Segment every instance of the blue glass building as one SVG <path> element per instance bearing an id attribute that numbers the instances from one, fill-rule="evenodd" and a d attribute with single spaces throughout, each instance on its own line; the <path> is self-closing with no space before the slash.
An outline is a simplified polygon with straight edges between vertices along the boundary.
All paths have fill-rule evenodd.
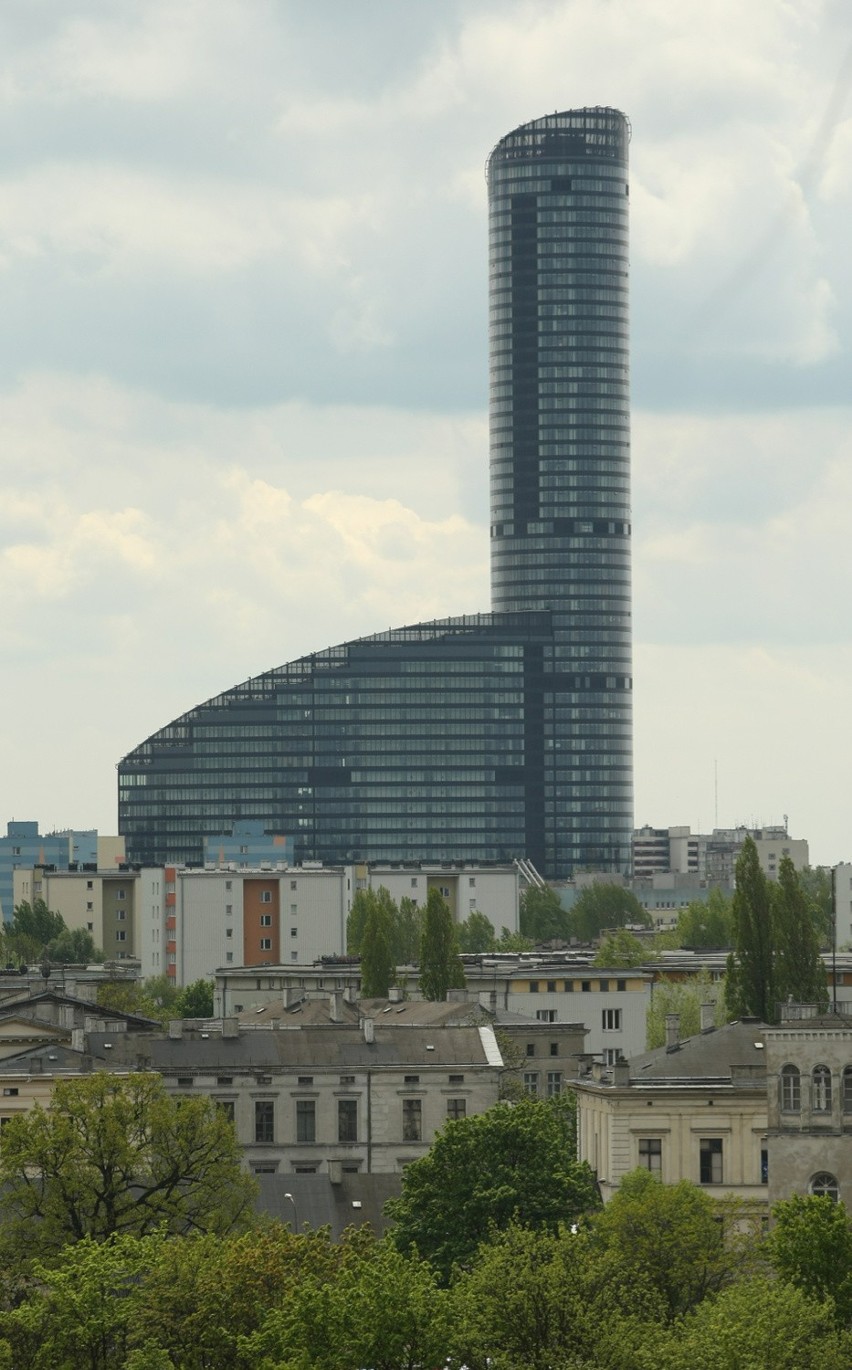
<path id="1" fill-rule="evenodd" d="M 248 680 L 185 714 L 136 747 L 119 763 L 119 824 L 131 859 L 146 862 L 201 861 L 205 838 L 244 820 L 293 837 L 296 860 L 485 861 L 525 856 L 551 879 L 580 868 L 629 869 L 632 803 L 627 216 L 628 121 L 616 110 L 597 108 L 555 114 L 522 126 L 500 141 L 489 157 L 492 613 L 414 625 L 327 649 Z"/>

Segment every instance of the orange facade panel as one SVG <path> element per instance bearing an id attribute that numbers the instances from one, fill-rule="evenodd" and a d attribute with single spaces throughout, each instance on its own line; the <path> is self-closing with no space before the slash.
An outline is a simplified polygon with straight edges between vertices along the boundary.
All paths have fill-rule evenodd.
<path id="1" fill-rule="evenodd" d="M 280 964 L 280 906 L 279 883 L 276 879 L 244 879 L 243 884 L 243 960 L 245 965 L 270 964 Z"/>

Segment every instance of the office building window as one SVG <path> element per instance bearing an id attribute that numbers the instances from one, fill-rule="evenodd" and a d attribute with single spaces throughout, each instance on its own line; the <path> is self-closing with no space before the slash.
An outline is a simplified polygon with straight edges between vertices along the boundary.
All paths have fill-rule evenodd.
<path id="1" fill-rule="evenodd" d="M 796 1066 L 788 1064 L 782 1068 L 780 1079 L 780 1103 L 781 1111 L 785 1113 L 799 1113 L 801 1108 L 801 1085 L 800 1072 Z"/>
<path id="2" fill-rule="evenodd" d="M 640 1138 L 638 1146 L 638 1165 L 660 1175 L 661 1169 L 662 1140 L 658 1138 Z"/>
<path id="3" fill-rule="evenodd" d="M 621 1030 L 622 1022 L 622 1009 L 604 1009 L 602 1012 L 602 1026 L 604 1031 L 608 1031 Z"/>
<path id="4" fill-rule="evenodd" d="M 315 1101 L 299 1099 L 296 1103 L 296 1137 L 297 1143 L 312 1143 L 316 1141 L 316 1108 Z"/>
<path id="5" fill-rule="evenodd" d="M 525 1092 L 530 1095 L 534 1096 L 538 1096 L 538 1082 L 539 1078 L 537 1072 L 525 1072 L 523 1078 Z"/>
<path id="6" fill-rule="evenodd" d="M 338 1141 L 344 1143 L 353 1143 L 357 1141 L 357 1099 L 338 1099 Z"/>
<path id="7" fill-rule="evenodd" d="M 117 921 L 122 921 L 126 919 L 126 910 L 122 908 L 116 911 L 116 917 Z"/>
<path id="8" fill-rule="evenodd" d="M 126 941 L 126 930 L 116 930 L 116 942 L 122 942 Z"/>
<path id="9" fill-rule="evenodd" d="M 554 1009 L 546 1009 L 542 1010 L 536 1010 L 536 1017 L 537 1021 L 553 1023 L 557 1020 L 557 1011 Z"/>
<path id="10" fill-rule="evenodd" d="M 700 1139 L 700 1159 L 699 1176 L 701 1184 L 721 1184 L 723 1176 L 723 1144 L 721 1139 L 713 1138 Z"/>
<path id="11" fill-rule="evenodd" d="M 813 1069 L 812 1078 L 812 1111 L 820 1113 L 830 1113 L 832 1108 L 832 1086 L 830 1069 L 823 1065 L 818 1065 Z"/>
<path id="12" fill-rule="evenodd" d="M 422 1140 L 422 1107 L 420 1099 L 403 1099 L 402 1103 L 403 1125 L 403 1141 L 418 1142 Z"/>
<path id="13" fill-rule="evenodd" d="M 548 1097 L 555 1097 L 561 1094 L 562 1090 L 562 1072 L 556 1071 L 550 1071 L 547 1075 L 547 1093 Z"/>
<path id="14" fill-rule="evenodd" d="M 255 1100 L 255 1143 L 272 1143 L 274 1139 L 274 1103 L 270 1100 Z"/>
<path id="15" fill-rule="evenodd" d="M 447 1098 L 447 1116 L 449 1120 L 457 1120 L 466 1117 L 466 1098 Z"/>

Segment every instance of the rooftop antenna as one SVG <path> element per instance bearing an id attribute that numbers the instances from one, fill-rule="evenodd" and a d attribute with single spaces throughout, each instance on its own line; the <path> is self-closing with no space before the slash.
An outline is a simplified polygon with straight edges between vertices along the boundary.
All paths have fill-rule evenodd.
<path id="1" fill-rule="evenodd" d="M 718 828 L 718 761 L 714 758 L 714 827 Z"/>

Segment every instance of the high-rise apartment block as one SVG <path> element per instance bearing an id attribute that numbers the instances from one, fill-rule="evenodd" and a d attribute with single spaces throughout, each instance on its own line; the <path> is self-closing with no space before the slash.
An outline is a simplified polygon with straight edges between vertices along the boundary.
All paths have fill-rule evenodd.
<path id="1" fill-rule="evenodd" d="M 567 877 L 578 867 L 629 870 L 632 805 L 627 223 L 629 125 L 616 109 L 596 108 L 557 113 L 524 125 L 500 140 L 489 157 L 492 572 L 493 612 L 413 625 L 326 649 L 248 680 L 188 712 L 135 748 L 119 764 L 119 822 L 132 859 L 148 863 L 201 861 L 204 838 L 245 820 L 293 837 L 297 861 L 499 861 L 524 856 L 549 878 Z"/>

